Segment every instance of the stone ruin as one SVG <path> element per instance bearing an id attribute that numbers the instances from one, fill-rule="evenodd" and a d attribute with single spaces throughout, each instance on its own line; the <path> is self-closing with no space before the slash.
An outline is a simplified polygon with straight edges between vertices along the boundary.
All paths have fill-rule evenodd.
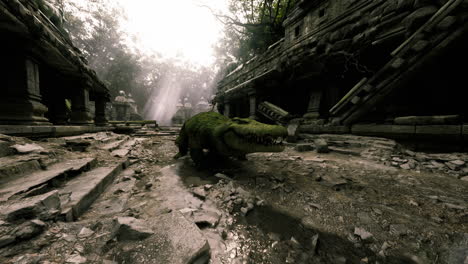
<path id="1" fill-rule="evenodd" d="M 444 145 L 449 143 L 459 149 L 467 149 L 468 135 L 468 109 L 464 102 L 468 96 L 468 90 L 461 87 L 466 83 L 462 67 L 468 58 L 466 47 L 468 40 L 468 0 L 454 0 L 427 1 L 421 0 L 350 0 L 346 1 L 332 0 L 322 0 L 308 1 L 302 0 L 297 2 L 294 10 L 284 23 L 285 29 L 284 38 L 269 47 L 266 52 L 237 67 L 226 75 L 218 84 L 218 91 L 215 99 L 221 112 L 228 116 L 252 117 L 264 119 L 279 123 L 288 123 L 285 117 L 300 125 L 299 131 L 311 133 L 336 133 L 381 136 L 410 141 L 439 141 Z"/>
<path id="2" fill-rule="evenodd" d="M 211 110 L 211 107 L 207 100 L 202 96 L 195 106 L 193 107 L 189 100 L 188 96 L 184 98 L 184 104 L 180 98 L 176 106 L 177 107 L 177 111 L 174 115 L 172 119 L 172 123 L 176 125 L 182 125 L 186 120 L 195 115 L 199 113 L 204 112 Z"/>
<path id="3" fill-rule="evenodd" d="M 139 113 L 138 107 L 131 94 L 126 95 L 125 91 L 120 91 L 119 95 L 115 99 L 107 110 L 108 111 L 108 115 L 111 120 L 118 121 L 133 121 L 144 120 Z"/>
<path id="4" fill-rule="evenodd" d="M 76 125 L 89 125 L 94 124 L 100 126 L 108 124 L 105 113 L 106 104 L 109 100 L 109 92 L 105 84 L 99 80 L 94 70 L 90 69 L 82 53 L 72 43 L 67 33 L 63 28 L 60 12 L 46 1 L 40 0 L 6 0 L 0 2 L 0 33 L 3 39 L 0 43 L 0 48 L 3 53 L 0 63 L 0 70 L 4 79 L 0 99 L 0 125 L 42 125 L 42 126 L 71 124 Z M 90 105 L 93 100 L 95 107 L 95 114 L 91 116 Z"/>

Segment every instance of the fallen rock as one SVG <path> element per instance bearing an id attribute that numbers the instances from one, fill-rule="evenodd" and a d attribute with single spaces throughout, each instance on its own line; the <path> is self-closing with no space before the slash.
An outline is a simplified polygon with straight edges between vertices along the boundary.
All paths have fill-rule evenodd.
<path id="1" fill-rule="evenodd" d="M 319 240 L 319 234 L 317 234 L 313 236 L 311 240 L 311 248 L 312 256 L 316 256 L 315 255 L 317 252 L 317 248 Z"/>
<path id="2" fill-rule="evenodd" d="M 206 192 L 204 188 L 204 186 L 198 186 L 200 187 L 196 187 L 192 189 L 192 193 L 197 197 L 203 200 L 205 200 L 206 196 Z"/>
<path id="3" fill-rule="evenodd" d="M 21 256 L 20 256 L 14 260 L 14 263 L 17 264 L 35 264 L 44 263 L 42 262 L 46 257 L 46 255 L 40 254 L 26 254 Z"/>
<path id="4" fill-rule="evenodd" d="M 80 238 L 86 238 L 92 236 L 94 233 L 94 231 L 86 227 L 83 227 L 79 233 L 78 236 Z"/>
<path id="5" fill-rule="evenodd" d="M 17 144 L 10 147 L 15 150 L 18 154 L 22 154 L 37 153 L 44 151 L 44 148 L 36 144 L 27 144 L 19 145 L 21 144 Z"/>
<path id="6" fill-rule="evenodd" d="M 224 174 L 220 173 L 216 173 L 214 176 L 218 178 L 223 179 L 228 181 L 232 181 L 233 179 Z"/>
<path id="7" fill-rule="evenodd" d="M 148 238 L 155 233 L 149 228 L 147 226 L 144 221 L 131 217 L 119 217 L 114 220 L 114 229 L 115 235 L 119 241 L 136 240 L 142 240 Z"/>
<path id="8" fill-rule="evenodd" d="M 42 220 L 49 220 L 54 218 L 58 215 L 61 205 L 58 191 L 54 190 L 45 194 L 22 199 L 23 200 L 17 201 L 13 201 L 1 206 L 0 209 L 0 213 L 6 215 L 6 220 L 10 222 L 14 222 L 23 219 L 27 219 L 38 218 Z"/>
<path id="9" fill-rule="evenodd" d="M 372 239 L 373 236 L 374 235 L 369 232 L 368 232 L 362 228 L 355 227 L 354 232 L 354 234 L 360 237 L 363 241 L 367 241 L 371 239 Z"/>
<path id="10" fill-rule="evenodd" d="M 320 139 L 315 139 L 314 142 L 317 152 L 318 153 L 329 153 L 329 150 L 327 141 L 324 139 L 318 138 Z"/>

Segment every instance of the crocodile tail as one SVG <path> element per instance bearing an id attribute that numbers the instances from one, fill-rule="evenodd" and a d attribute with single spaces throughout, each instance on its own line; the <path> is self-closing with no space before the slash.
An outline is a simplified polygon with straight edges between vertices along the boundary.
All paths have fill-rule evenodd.
<path id="1" fill-rule="evenodd" d="M 178 147 L 179 148 L 179 152 L 174 158 L 178 159 L 177 158 L 187 155 L 188 151 L 188 135 L 186 134 L 185 127 L 185 123 L 182 127 L 176 140 L 175 143 Z"/>

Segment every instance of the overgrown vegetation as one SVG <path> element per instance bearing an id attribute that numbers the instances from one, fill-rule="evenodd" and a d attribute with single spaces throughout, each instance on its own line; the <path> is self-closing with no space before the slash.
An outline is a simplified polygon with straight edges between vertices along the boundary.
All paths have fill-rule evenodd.
<path id="1" fill-rule="evenodd" d="M 283 23 L 294 7 L 296 0 L 229 0 L 229 14 L 218 13 L 214 10 L 211 10 L 226 27 L 226 37 L 223 42 L 218 46 L 219 52 L 224 52 L 231 55 L 231 59 L 234 58 L 240 61 L 246 61 L 255 56 L 262 53 L 271 45 L 281 39 L 284 35 L 284 30 Z M 224 57 L 229 60 L 229 55 Z"/>

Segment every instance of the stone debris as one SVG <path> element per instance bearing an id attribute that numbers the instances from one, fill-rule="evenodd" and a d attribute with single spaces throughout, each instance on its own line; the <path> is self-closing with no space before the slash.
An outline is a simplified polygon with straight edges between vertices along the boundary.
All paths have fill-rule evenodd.
<path id="1" fill-rule="evenodd" d="M 86 227 L 83 227 L 79 233 L 78 236 L 78 238 L 87 238 L 93 235 L 94 233 L 94 231 Z"/>
<path id="2" fill-rule="evenodd" d="M 147 225 L 144 221 L 131 217 L 119 217 L 114 220 L 114 229 L 115 235 L 119 241 L 136 240 L 142 240 L 147 238 L 154 234 L 154 233 Z"/>
<path id="3" fill-rule="evenodd" d="M 17 221 L 21 219 L 29 219 L 38 217 L 43 220 L 49 220 L 53 219 L 59 215 L 61 203 L 58 191 L 52 191 L 42 195 L 25 198 L 19 201 L 11 201 L 4 205 L 0 206 L 0 213 L 6 216 L 7 221 L 13 222 Z"/>

